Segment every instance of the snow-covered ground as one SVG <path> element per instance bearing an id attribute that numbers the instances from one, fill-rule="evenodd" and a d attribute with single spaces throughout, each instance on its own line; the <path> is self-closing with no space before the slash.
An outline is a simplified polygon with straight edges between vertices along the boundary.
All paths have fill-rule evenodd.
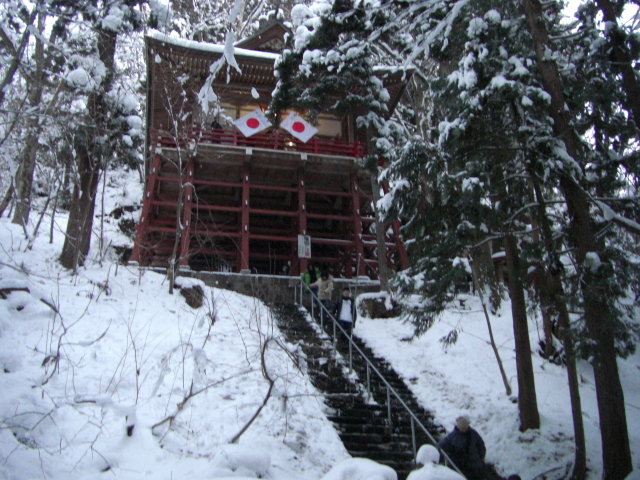
<path id="1" fill-rule="evenodd" d="M 39 235 L 27 242 L 22 229 L 0 218 L 0 288 L 25 288 L 0 297 L 0 479 L 96 479 L 101 478 L 152 479 L 265 478 L 280 480 L 364 480 L 393 478 L 387 469 L 351 461 L 323 411 L 323 404 L 307 378 L 296 367 L 296 347 L 275 341 L 280 335 L 263 303 L 228 291 L 206 288 L 205 306 L 192 310 L 178 291 L 170 295 L 163 275 L 115 264 L 113 249 L 99 249 L 100 218 L 104 219 L 104 246 L 131 244 L 118 229 L 118 219 L 101 215 L 102 201 L 98 202 L 91 256 L 76 276 L 60 268 L 57 258 L 61 251 L 66 217 L 56 216 L 53 244 L 49 244 L 49 216 L 44 216 Z M 359 319 L 354 332 L 395 367 L 425 407 L 434 412 L 437 421 L 450 430 L 458 413 L 467 412 L 488 446 L 488 458 L 502 474 L 518 473 L 526 480 L 550 471 L 549 478 L 558 478 L 572 458 L 572 427 L 565 370 L 534 355 L 538 400 L 543 425 L 539 432 L 518 432 L 517 405 L 506 395 L 488 339 L 487 327 L 477 299 L 468 296 L 464 308 L 452 306 L 435 326 L 422 337 L 409 342 L 413 328 L 397 319 Z M 588 364 L 581 363 L 582 398 L 592 480 L 601 477 L 600 440 L 592 371 Z M 633 452 L 640 452 L 640 354 L 619 362 L 624 389 Z M 142 198 L 137 173 L 111 173 L 106 184 L 105 214 Z M 509 303 L 505 303 L 491 323 L 514 393 L 517 389 Z M 228 444 L 262 404 L 269 385 L 261 371 L 260 351 L 267 341 L 266 370 L 277 381 L 269 401 L 235 446 Z M 438 340 L 456 326 L 461 330 L 458 342 L 445 351 Z M 538 332 L 531 327 L 532 347 L 536 347 Z M 124 212 L 125 217 L 135 221 L 139 212 Z M 634 455 L 634 467 L 640 470 L 640 455 Z"/>
<path id="2" fill-rule="evenodd" d="M 508 300 L 491 320 L 493 333 L 514 394 L 507 396 L 493 351 L 489 343 L 488 327 L 478 298 L 466 294 L 463 308 L 457 303 L 451 305 L 440 320 L 424 336 L 411 340 L 413 327 L 397 319 L 360 319 L 354 330 L 377 354 L 386 358 L 405 381 L 424 407 L 434 412 L 436 421 L 451 431 L 457 416 L 464 412 L 471 417 L 472 425 L 483 437 L 487 446 L 487 461 L 495 464 L 498 472 L 504 475 L 518 474 L 525 480 L 529 480 L 548 471 L 549 478 L 561 478 L 573 458 L 573 432 L 566 370 L 535 355 L 533 359 L 538 405 L 541 418 L 540 431 L 520 433 L 518 429 L 517 384 L 512 320 Z M 587 362 L 580 362 L 582 408 L 586 431 L 589 479 L 600 479 L 602 469 L 600 436 L 592 367 Z M 627 417 L 635 471 L 640 470 L 640 353 L 618 362 L 627 406 Z M 458 341 L 445 350 L 439 340 L 456 327 L 460 330 Z M 532 350 L 536 351 L 542 329 L 532 325 L 530 332 Z"/>
<path id="3" fill-rule="evenodd" d="M 115 477 L 121 479 L 197 479 L 225 477 L 229 475 L 284 480 L 318 479 L 348 456 L 336 432 L 323 413 L 323 403 L 305 375 L 296 366 L 296 348 L 283 342 L 267 308 L 258 300 L 223 290 L 206 288 L 205 304 L 199 309 L 191 309 L 177 290 L 170 296 L 164 275 L 115 264 L 110 253 L 100 265 L 96 237 L 89 262 L 74 275 L 62 269 L 56 259 L 61 251 L 66 217 L 56 217 L 54 242 L 50 245 L 46 226 L 29 246 L 21 229 L 5 218 L 0 219 L 0 289 L 19 288 L 0 300 L 0 479 L 93 479 Z M 131 197 L 137 186 L 137 175 L 119 173 L 111 177 L 104 208 L 107 213 Z M 266 371 L 275 382 L 270 400 L 236 445 L 227 445 L 261 406 L 270 384 L 262 374 L 261 351 L 265 351 Z M 127 240 L 117 232 L 117 221 L 110 219 L 105 223 L 105 244 L 121 244 Z"/>

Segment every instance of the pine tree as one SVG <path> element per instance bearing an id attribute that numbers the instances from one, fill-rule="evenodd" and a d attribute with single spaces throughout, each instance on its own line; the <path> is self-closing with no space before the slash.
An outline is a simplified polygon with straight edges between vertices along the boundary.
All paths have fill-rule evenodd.
<path id="1" fill-rule="evenodd" d="M 551 46 L 541 6 L 537 0 L 525 0 L 524 6 L 529 27 L 534 43 L 543 85 L 550 96 L 549 115 L 553 119 L 554 136 L 564 143 L 558 147 L 559 153 L 566 153 L 556 169 L 557 181 L 567 203 L 567 209 L 570 220 L 568 239 L 575 251 L 574 257 L 579 276 L 578 292 L 584 314 L 584 320 L 593 351 L 592 363 L 595 375 L 603 450 L 603 478 L 621 480 L 632 470 L 623 391 L 620 382 L 616 358 L 616 338 L 622 333 L 618 327 L 626 316 L 620 302 L 626 295 L 622 282 L 630 275 L 637 278 L 626 264 L 629 256 L 616 254 L 617 248 L 596 232 L 601 220 L 591 214 L 590 205 L 593 197 L 589 191 L 589 185 L 584 180 L 591 164 L 583 161 L 591 156 L 581 153 L 579 140 L 571 123 L 571 111 L 566 107 L 563 89 L 563 82 L 555 59 L 548 54 Z M 601 152 L 609 157 L 615 150 Z M 611 172 L 606 177 L 612 179 Z"/>
<path id="2" fill-rule="evenodd" d="M 556 318 L 567 355 L 575 360 L 572 341 L 576 331 L 568 326 L 567 300 L 574 311 L 583 310 L 588 341 L 576 344 L 577 353 L 593 353 L 595 371 L 605 372 L 599 392 L 603 399 L 609 386 L 616 397 L 610 406 L 601 405 L 604 450 L 611 450 L 613 432 L 625 417 L 614 358 L 616 349 L 621 353 L 632 351 L 637 331 L 627 307 L 638 288 L 637 269 L 631 268 L 629 243 L 617 225 L 635 232 L 638 209 L 634 201 L 619 197 L 637 184 L 637 168 L 633 166 L 635 133 L 621 111 L 626 101 L 614 92 L 624 91 L 606 66 L 609 51 L 597 52 L 608 44 L 594 27 L 596 15 L 583 9 L 582 32 L 570 32 L 557 21 L 561 6 L 546 1 L 544 16 L 555 40 L 539 40 L 537 28 L 546 24 L 540 15 L 523 24 L 522 4 L 493 4 L 489 2 L 419 2 L 401 2 L 402 16 L 414 29 L 415 45 L 408 58 L 414 60 L 426 55 L 439 66 L 440 78 L 424 82 L 432 95 L 431 132 L 411 142 L 385 175 L 397 187 L 391 189 L 388 216 L 405 219 L 404 233 L 410 240 L 411 269 L 396 276 L 394 284 L 404 294 L 420 293 L 425 300 L 410 313 L 418 332 L 429 327 L 452 297 L 455 285 L 469 269 L 463 254 L 486 241 L 504 236 L 509 246 L 511 261 L 521 258 L 539 279 L 536 287 L 546 298 L 548 313 Z M 576 479 L 584 474 L 584 448 L 581 444 L 581 417 L 575 369 L 569 371 L 576 432 Z M 605 453 L 605 476 L 621 479 L 629 444 L 623 430 L 618 430 L 617 457 Z M 544 230 L 544 249 L 536 248 L 534 225 Z M 551 73 L 550 64 L 562 66 Z M 595 149 L 589 144 L 594 131 Z M 572 261 L 575 268 L 563 265 Z"/>
<path id="3" fill-rule="evenodd" d="M 401 157 L 389 167 L 389 178 L 396 183 L 409 183 L 388 204 L 400 206 L 396 212 L 388 212 L 405 220 L 404 233 L 413 240 L 409 248 L 413 266 L 395 278 L 395 286 L 406 295 L 420 293 L 426 299 L 409 313 L 419 333 L 430 327 L 451 299 L 456 285 L 471 273 L 465 254 L 478 261 L 484 244 L 492 239 L 503 239 L 506 249 L 510 292 L 516 342 L 521 429 L 540 428 L 528 333 L 521 247 L 517 245 L 528 235 L 527 218 L 519 214 L 530 201 L 526 179 L 526 131 L 533 127 L 537 109 L 545 103 L 541 92 L 526 67 L 527 58 L 521 47 L 525 42 L 521 30 L 523 25 L 513 10 L 504 7 L 487 10 L 484 4 L 468 4 L 450 24 L 451 38 L 437 37 L 430 49 L 434 60 L 440 63 L 442 77 L 428 83 L 433 94 L 434 114 L 439 120 L 433 143 L 422 146 L 424 159 Z M 406 206 L 406 196 L 418 197 Z M 504 38 L 509 38 L 509 49 L 504 46 Z M 436 7 L 428 15 L 434 15 L 440 10 Z M 458 63 L 458 68 L 451 69 L 450 65 Z M 416 208 L 416 202 L 425 206 Z"/>
<path id="4" fill-rule="evenodd" d="M 24 146 L 18 159 L 18 170 L 15 176 L 15 192 L 16 204 L 13 218 L 13 222 L 22 226 L 26 233 L 31 207 L 31 200 L 35 166 L 41 143 L 39 141 L 45 126 L 45 118 L 50 117 L 55 109 L 60 95 L 61 83 L 54 80 L 56 74 L 61 74 L 59 65 L 63 62 L 60 56 L 61 44 L 67 35 L 67 27 L 71 13 L 68 9 L 63 7 L 49 12 L 41 8 L 38 14 L 38 34 L 35 39 L 35 47 L 30 67 L 23 75 L 29 83 L 29 92 L 27 96 L 27 104 L 28 112 L 25 116 L 26 120 L 22 128 L 25 133 Z M 45 33 L 45 25 L 50 14 L 56 15 L 47 43 L 43 41 Z M 52 97 L 48 102 L 44 102 L 45 92 L 49 90 L 54 90 Z"/>
<path id="5" fill-rule="evenodd" d="M 95 79 L 84 82 L 85 66 L 80 65 L 67 76 L 68 81 L 83 95 L 86 103 L 86 114 L 74 133 L 74 149 L 76 153 L 76 170 L 77 180 L 74 186 L 65 240 L 60 259 L 65 268 L 74 269 L 83 264 L 85 258 L 89 251 L 98 183 L 101 175 L 116 151 L 119 143 L 127 143 L 124 136 L 127 132 L 137 131 L 139 136 L 141 124 L 139 117 L 122 115 L 122 109 L 128 109 L 127 105 L 120 104 L 120 100 L 112 90 L 115 78 L 114 65 L 118 35 L 141 28 L 139 2 L 132 0 L 121 0 L 100 5 L 98 9 L 90 3 L 83 6 L 82 14 L 93 23 L 95 34 L 89 64 L 103 65 Z"/>

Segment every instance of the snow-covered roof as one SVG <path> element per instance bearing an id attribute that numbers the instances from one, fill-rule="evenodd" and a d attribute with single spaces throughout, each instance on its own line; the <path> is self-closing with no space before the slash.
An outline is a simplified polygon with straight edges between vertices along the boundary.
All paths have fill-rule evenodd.
<path id="1" fill-rule="evenodd" d="M 281 21 L 272 21 L 265 25 L 258 31 L 249 37 L 241 39 L 235 43 L 236 48 L 239 47 L 245 47 L 254 50 L 273 52 L 280 52 L 284 49 L 285 45 L 284 39 L 285 35 L 291 32 L 289 28 Z"/>
<path id="2" fill-rule="evenodd" d="M 225 53 L 225 45 L 211 44 L 212 43 L 194 41 L 164 34 L 154 30 L 150 30 L 145 37 L 183 48 L 198 50 L 202 52 L 212 53 L 222 55 Z M 233 53 L 236 56 L 241 56 L 250 57 L 258 59 L 276 60 L 280 55 L 275 53 L 251 50 L 235 47 Z"/>

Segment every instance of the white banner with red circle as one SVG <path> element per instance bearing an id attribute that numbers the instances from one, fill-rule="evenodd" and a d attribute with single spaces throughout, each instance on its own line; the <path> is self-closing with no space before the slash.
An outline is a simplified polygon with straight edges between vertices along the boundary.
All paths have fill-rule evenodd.
<path id="1" fill-rule="evenodd" d="M 242 133 L 247 137 L 266 129 L 272 125 L 260 109 L 256 109 L 248 114 L 241 117 L 235 121 L 235 124 Z"/>
<path id="2" fill-rule="evenodd" d="M 292 135 L 305 143 L 318 132 L 318 129 L 314 127 L 297 114 L 295 112 L 291 112 L 284 121 L 280 124 L 282 128 L 288 131 Z"/>

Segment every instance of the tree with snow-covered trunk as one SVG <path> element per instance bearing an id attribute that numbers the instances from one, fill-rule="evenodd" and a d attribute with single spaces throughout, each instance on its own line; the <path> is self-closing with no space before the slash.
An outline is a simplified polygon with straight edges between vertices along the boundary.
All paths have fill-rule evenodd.
<path id="1" fill-rule="evenodd" d="M 460 89 L 439 93 L 436 78 L 430 83 L 435 100 L 431 115 L 434 135 L 430 134 L 424 139 L 435 141 L 425 149 L 430 152 L 422 162 L 410 160 L 412 150 L 389 169 L 386 175 L 399 186 L 392 194 L 400 205 L 396 209 L 405 220 L 405 235 L 413 241 L 411 248 L 414 255 L 419 244 L 424 243 L 425 260 L 413 257 L 413 269 L 396 276 L 394 282 L 410 291 L 434 281 L 433 268 L 433 256 L 428 244 L 442 244 L 435 238 L 452 238 L 451 234 L 440 237 L 433 232 L 446 231 L 456 224 L 459 213 L 443 214 L 442 198 L 455 204 L 449 183 L 442 180 L 443 196 L 436 194 L 439 178 L 434 171 L 471 177 L 470 168 L 481 163 L 461 160 L 461 170 L 451 170 L 451 163 L 461 151 L 447 149 L 441 156 L 437 153 L 442 147 L 467 141 L 467 148 L 484 149 L 481 155 L 500 150 L 522 151 L 523 157 L 505 180 L 532 175 L 531 165 L 541 181 L 554 191 L 573 176 L 576 196 L 582 194 L 581 223 L 599 229 L 599 244 L 591 245 L 592 251 L 572 250 L 580 231 L 564 228 L 564 223 L 555 226 L 555 248 L 559 252 L 567 249 L 578 270 L 570 270 L 560 277 L 567 285 L 565 298 L 557 294 L 554 302 L 569 302 L 581 312 L 595 290 L 584 289 L 585 264 L 600 289 L 603 306 L 611 313 L 611 335 L 616 339 L 610 350 L 627 356 L 631 350 L 638 333 L 626 302 L 638 291 L 638 275 L 629 262 L 632 249 L 616 225 L 635 231 L 637 214 L 632 197 L 637 180 L 637 129 L 632 129 L 619 108 L 627 100 L 619 98 L 619 82 L 607 67 L 609 56 L 603 47 L 602 34 L 595 25 L 597 16 L 589 2 L 579 9 L 581 25 L 577 35 L 557 21 L 562 8 L 554 2 L 545 2 L 545 18 L 554 29 L 553 38 L 544 51 L 532 49 L 529 28 L 523 21 L 521 4 L 485 4 L 452 1 L 448 2 L 421 2 L 412 9 L 400 4 L 398 17 L 415 29 L 414 48 L 409 50 L 410 62 L 426 54 L 439 66 L 444 82 L 459 84 Z M 564 61 L 562 73 L 572 94 L 556 105 L 558 113 L 568 103 L 565 115 L 575 110 L 576 124 L 584 138 L 580 141 L 581 157 L 570 158 L 556 140 L 558 123 L 548 118 L 550 93 L 536 67 L 543 59 Z M 538 214 L 531 211 L 535 204 L 524 197 L 510 208 L 509 224 L 516 220 L 523 228 Z M 501 117 L 516 123 L 516 129 L 493 130 L 496 121 L 482 113 L 502 101 L 510 102 Z M 431 206 L 448 220 L 434 219 L 439 226 L 432 231 L 421 222 Z M 575 350 L 583 357 L 594 353 L 589 343 L 600 341 L 596 331 L 587 342 L 578 342 Z M 486 43 L 490 32 L 496 25 L 503 29 L 494 50 Z M 455 108 L 460 100 L 469 105 L 468 117 L 463 117 Z M 565 211 L 545 213 L 553 224 Z M 420 172 L 436 183 L 422 187 Z M 511 90 L 520 94 L 501 100 L 499 96 Z M 434 298 L 447 298 L 441 287 L 437 293 L 434 286 Z M 459 250 L 453 242 L 447 255 L 455 256 Z M 569 215 L 575 227 L 574 205 L 569 204 Z M 521 237 L 523 245 L 530 245 L 532 238 L 528 234 Z M 521 188 L 511 188 L 510 192 L 531 190 L 525 183 Z M 578 317 L 571 329 L 581 328 L 582 320 Z M 410 196 L 425 196 L 402 205 Z M 458 58 L 458 70 L 449 68 Z M 590 207 L 596 207 L 603 215 L 599 217 Z M 565 132 L 574 127 L 564 121 Z M 445 273 L 435 284 L 454 273 Z M 581 446 L 576 445 L 576 455 L 580 454 Z M 533 257 L 525 262 L 540 262 Z M 500 210 L 506 206 L 501 197 Z M 438 105 L 438 98 L 447 99 Z M 586 54 L 584 44 L 591 48 Z M 601 259 L 603 268 L 598 272 Z M 577 432 L 576 443 L 581 441 Z"/>
<path id="2" fill-rule="evenodd" d="M 522 278 L 523 271 L 520 260 L 520 254 L 515 236 L 508 234 L 504 238 L 505 245 L 509 292 L 514 330 L 517 375 L 518 381 L 518 404 L 520 416 L 520 430 L 540 429 L 540 418 L 538 410 L 529 334 L 528 319 L 526 313 L 526 302 Z"/>
<path id="3" fill-rule="evenodd" d="M 428 131 L 429 138 L 415 138 L 391 164 L 385 175 L 398 188 L 392 189 L 389 216 L 402 219 L 405 238 L 409 238 L 410 269 L 395 276 L 393 285 L 406 300 L 416 293 L 425 300 L 417 307 L 408 302 L 406 312 L 415 324 L 417 335 L 429 328 L 453 298 L 458 284 L 468 275 L 463 256 L 465 251 L 477 252 L 490 240 L 507 243 L 506 255 L 509 272 L 509 288 L 514 325 L 521 431 L 540 427 L 528 331 L 528 321 L 522 276 L 527 267 L 522 268 L 517 240 L 528 238 L 526 222 L 517 217 L 530 201 L 524 171 L 526 160 L 517 118 L 519 109 L 512 107 L 527 99 L 532 106 L 543 103 L 519 72 L 525 69 L 519 48 L 524 43 L 513 8 L 486 11 L 484 5 L 466 4 L 450 27 L 451 35 L 446 39 L 433 35 L 431 49 L 433 63 L 440 65 L 435 78 L 425 79 L 425 86 L 432 94 L 429 115 L 432 126 Z M 421 21 L 434 29 L 426 37 L 439 30 L 442 18 L 455 17 L 457 1 L 446 5 L 434 3 L 422 11 Z M 510 52 L 503 51 L 504 37 L 510 38 Z"/>
<path id="4" fill-rule="evenodd" d="M 531 171 L 532 184 L 534 189 L 538 212 L 537 217 L 541 232 L 541 239 L 544 246 L 547 261 L 541 266 L 543 278 L 536 286 L 549 301 L 540 307 L 548 309 L 548 315 L 556 318 L 563 347 L 567 368 L 567 372 L 574 432 L 575 454 L 571 480 L 585 480 L 587 468 L 586 461 L 586 443 L 581 403 L 575 346 L 569 313 L 567 308 L 566 297 L 561 275 L 564 269 L 555 244 L 547 211 L 546 202 L 539 182 L 535 174 Z"/>
<path id="5" fill-rule="evenodd" d="M 102 91 L 89 93 L 87 100 L 87 116 L 89 124 L 79 128 L 75 138 L 76 162 L 77 169 L 64 245 L 60 259 L 62 264 L 65 268 L 74 269 L 83 264 L 90 247 L 97 190 L 104 162 L 109 152 L 103 151 L 105 130 L 109 109 L 106 101 L 105 94 L 109 89 L 112 80 L 116 43 L 118 32 L 111 30 L 98 30 L 98 40 L 97 45 L 98 57 L 108 71 Z"/>
<path id="6" fill-rule="evenodd" d="M 590 266 L 588 259 L 602 248 L 594 232 L 588 196 L 569 171 L 560 171 L 559 184 L 566 202 L 571 224 L 569 231 L 570 239 L 576 247 L 576 259 L 581 272 L 581 290 L 584 300 L 584 313 L 586 325 L 593 343 L 594 355 L 593 361 L 603 450 L 603 477 L 607 480 L 623 480 L 632 469 L 623 390 L 620 381 L 616 357 L 613 310 L 602 295 L 598 271 Z M 524 0 L 524 8 L 529 29 L 534 43 L 542 84 L 551 98 L 549 114 L 553 120 L 553 132 L 563 143 L 567 153 L 573 159 L 578 159 L 577 140 L 564 99 L 563 85 L 556 62 L 547 53 L 551 45 L 543 17 L 542 6 L 538 0 Z"/>
<path id="7" fill-rule="evenodd" d="M 620 25 L 622 13 L 627 2 L 613 2 L 609 0 L 595 0 L 602 14 L 602 20 L 606 23 L 605 34 L 608 38 L 611 57 L 613 61 L 608 62 L 609 67 L 615 72 L 620 74 L 622 78 L 622 87 L 626 95 L 626 100 L 622 105 L 629 113 L 637 128 L 640 129 L 640 84 L 634 66 L 637 60 L 637 53 L 633 54 L 631 48 L 637 49 L 638 40 L 633 33 L 627 34 Z"/>
<path id="8" fill-rule="evenodd" d="M 83 264 L 90 247 L 97 190 L 100 178 L 117 149 L 119 142 L 132 143 L 123 140 L 123 134 L 131 129 L 138 131 L 140 125 L 131 125 L 132 117 L 123 115 L 123 107 L 112 91 L 115 78 L 115 56 L 118 36 L 122 33 L 134 31 L 140 27 L 140 14 L 138 7 L 140 2 L 132 0 L 122 0 L 101 5 L 99 9 L 89 3 L 76 10 L 94 21 L 95 43 L 91 64 L 98 67 L 92 78 L 86 70 L 80 66 L 68 74 L 67 81 L 77 88 L 79 92 L 87 92 L 85 100 L 86 108 L 82 122 L 78 122 L 74 137 L 75 163 L 75 179 L 64 245 L 60 258 L 61 263 L 65 268 L 74 269 Z M 124 110 L 131 109 L 125 105 Z"/>
<path id="9" fill-rule="evenodd" d="M 59 42 L 64 36 L 69 13 L 64 11 L 56 12 L 58 16 L 54 22 L 45 48 L 43 44 L 44 29 L 47 16 L 43 11 L 38 13 L 38 35 L 36 35 L 33 59 L 34 70 L 26 76 L 29 83 L 29 90 L 27 95 L 28 113 L 26 113 L 25 137 L 21 140 L 23 147 L 18 162 L 18 169 L 15 176 L 14 186 L 15 190 L 15 208 L 12 222 L 21 225 L 26 229 L 31 209 L 32 188 L 37 155 L 40 148 L 39 139 L 44 127 L 45 118 L 51 117 L 57 103 L 62 85 L 62 81 L 53 82 L 54 91 L 51 99 L 43 106 L 43 96 L 46 87 L 50 86 L 53 74 L 52 69 L 60 48 Z"/>
<path id="10" fill-rule="evenodd" d="M 9 54 L 6 55 L 2 52 L 3 61 L 7 62 L 3 77 L 0 83 L 0 107 L 4 106 L 5 97 L 9 86 L 14 80 L 14 78 L 19 69 L 32 32 L 33 25 L 36 20 L 39 11 L 42 7 L 43 2 L 39 1 L 35 2 L 30 12 L 25 5 L 21 2 L 8 1 L 3 3 L 1 12 L 3 28 L 0 28 L 0 46 Z"/>

